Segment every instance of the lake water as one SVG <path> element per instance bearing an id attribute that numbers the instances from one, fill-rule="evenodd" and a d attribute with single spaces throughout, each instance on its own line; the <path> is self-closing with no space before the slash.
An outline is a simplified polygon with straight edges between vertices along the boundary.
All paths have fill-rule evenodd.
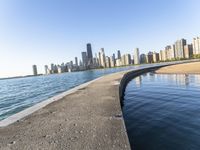
<path id="1" fill-rule="evenodd" d="M 12 79 L 8 79 L 0 80 L 0 120 L 2 120 L 24 109 L 34 105 L 35 104 L 47 99 L 56 95 L 72 88 L 79 85 L 97 78 L 107 74 L 113 73 L 125 70 L 141 68 L 152 66 L 161 65 L 159 64 L 155 64 L 151 65 L 146 65 L 134 66 L 118 68 L 103 69 L 78 72 L 65 73 L 61 74 L 56 74 L 45 76 L 41 76 L 24 78 Z"/>
<path id="2" fill-rule="evenodd" d="M 196 150 L 200 149 L 200 75 L 167 75 L 161 74 L 147 73 L 136 78 L 129 82 L 126 88 L 124 99 L 123 113 L 126 125 L 131 146 L 135 150 Z"/>

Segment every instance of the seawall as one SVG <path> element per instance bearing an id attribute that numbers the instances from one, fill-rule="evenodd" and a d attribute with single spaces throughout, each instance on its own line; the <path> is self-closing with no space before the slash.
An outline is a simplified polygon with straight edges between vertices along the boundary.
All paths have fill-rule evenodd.
<path id="1" fill-rule="evenodd" d="M 143 73 L 160 68 L 161 67 L 181 63 L 185 63 L 186 61 L 182 62 L 179 62 L 160 64 L 122 72 L 111 74 L 86 83 L 52 98 L 42 102 L 4 120 L 0 122 L 0 149 L 81 149 L 89 150 L 98 149 L 129 150 L 130 147 L 122 114 L 120 102 L 122 103 L 123 95 L 126 86 L 131 79 Z"/>
<path id="2" fill-rule="evenodd" d="M 200 60 L 199 59 L 195 59 L 193 60 L 178 61 L 176 62 L 164 63 L 159 65 L 159 64 L 155 66 L 150 66 L 142 68 L 135 70 L 131 70 L 125 73 L 120 81 L 119 92 L 119 94 L 121 106 L 123 106 L 123 100 L 124 94 L 126 87 L 129 82 L 129 81 L 138 76 L 151 71 L 155 71 L 161 69 L 159 68 L 163 68 L 167 67 L 172 66 L 172 67 L 180 64 L 184 66 L 184 64 L 194 63 L 196 62 L 200 62 Z"/>
<path id="3" fill-rule="evenodd" d="M 0 149 L 69 149 L 76 150 L 74 149 L 90 150 L 97 149 L 130 150 L 130 146 L 125 127 L 121 109 L 118 90 L 120 81 L 125 72 L 120 72 L 102 77 L 78 87 L 60 95 L 38 104 L 13 116 L 9 117 L 8 119 L 1 122 L 2 127 L 0 129 Z M 29 113 L 28 117 L 26 113 Z"/>

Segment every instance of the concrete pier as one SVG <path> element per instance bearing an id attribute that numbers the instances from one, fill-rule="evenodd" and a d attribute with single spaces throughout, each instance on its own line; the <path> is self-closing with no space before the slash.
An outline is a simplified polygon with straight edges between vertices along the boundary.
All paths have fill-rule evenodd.
<path id="1" fill-rule="evenodd" d="M 92 150 L 96 149 L 123 150 L 129 150 L 130 147 L 124 123 L 121 110 L 119 96 L 119 83 L 125 72 L 120 72 L 100 78 L 97 80 L 87 85 L 78 88 L 65 96 L 58 101 L 53 102 L 45 107 L 14 123 L 5 127 L 0 127 L 0 149 L 53 149 Z"/>

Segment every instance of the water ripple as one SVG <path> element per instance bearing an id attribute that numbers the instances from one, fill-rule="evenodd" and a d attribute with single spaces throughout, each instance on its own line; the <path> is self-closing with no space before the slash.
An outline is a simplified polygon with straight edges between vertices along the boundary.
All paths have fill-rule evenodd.
<path id="1" fill-rule="evenodd" d="M 134 147 L 135 150 L 170 150 L 174 149 L 181 150 L 194 150 L 199 149 L 200 145 L 199 138 L 200 140 L 200 99 L 199 101 L 200 93 L 200 75 L 164 75 L 160 74 L 148 73 L 132 80 L 128 85 L 125 92 L 123 113 L 127 130 L 132 149 Z"/>

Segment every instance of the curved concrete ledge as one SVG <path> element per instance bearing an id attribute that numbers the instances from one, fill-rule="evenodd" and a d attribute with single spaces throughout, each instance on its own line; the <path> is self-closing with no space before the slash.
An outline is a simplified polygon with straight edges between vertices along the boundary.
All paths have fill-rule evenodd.
<path id="1" fill-rule="evenodd" d="M 62 93 L 52 97 L 48 99 L 34 105 L 22 111 L 20 111 L 20 112 L 10 116 L 11 117 L 9 117 L 5 119 L 0 121 L 0 128 L 3 127 L 7 126 L 16 122 L 20 120 L 37 111 L 43 108 L 49 104 L 59 100 L 65 97 L 66 96 L 71 94 L 81 89 L 98 80 L 102 78 L 103 77 L 99 77 L 99 78 L 93 80 L 82 84 L 76 87 L 66 91 Z"/>
<path id="2" fill-rule="evenodd" d="M 120 82 L 119 90 L 119 94 L 121 105 L 122 106 L 123 106 L 123 102 L 124 94 L 126 87 L 129 82 L 129 81 L 138 76 L 151 71 L 158 69 L 162 67 L 171 65 L 173 64 L 168 64 L 166 65 L 156 66 L 144 68 L 136 70 L 128 71 L 130 72 L 125 73 Z"/>
<path id="3" fill-rule="evenodd" d="M 151 66 L 135 70 L 132 70 L 124 74 L 120 82 L 119 90 L 119 94 L 121 106 L 123 106 L 123 102 L 124 94 L 126 87 L 130 80 L 134 79 L 136 77 L 145 73 L 159 69 L 163 67 L 174 65 L 187 63 L 198 62 L 200 61 L 200 59 L 193 59 L 195 60 L 190 60 L 180 61 L 167 63 L 159 64 L 155 66 Z"/>
<path id="4" fill-rule="evenodd" d="M 101 77 L 97 79 L 77 87 L 45 101 L 38 104 L 6 119 L 1 122 L 0 135 L 0 149 L 77 149 L 90 150 L 97 149 L 130 150 L 130 146 L 123 119 L 120 103 L 118 90 L 120 81 L 125 72 L 120 72 Z"/>

